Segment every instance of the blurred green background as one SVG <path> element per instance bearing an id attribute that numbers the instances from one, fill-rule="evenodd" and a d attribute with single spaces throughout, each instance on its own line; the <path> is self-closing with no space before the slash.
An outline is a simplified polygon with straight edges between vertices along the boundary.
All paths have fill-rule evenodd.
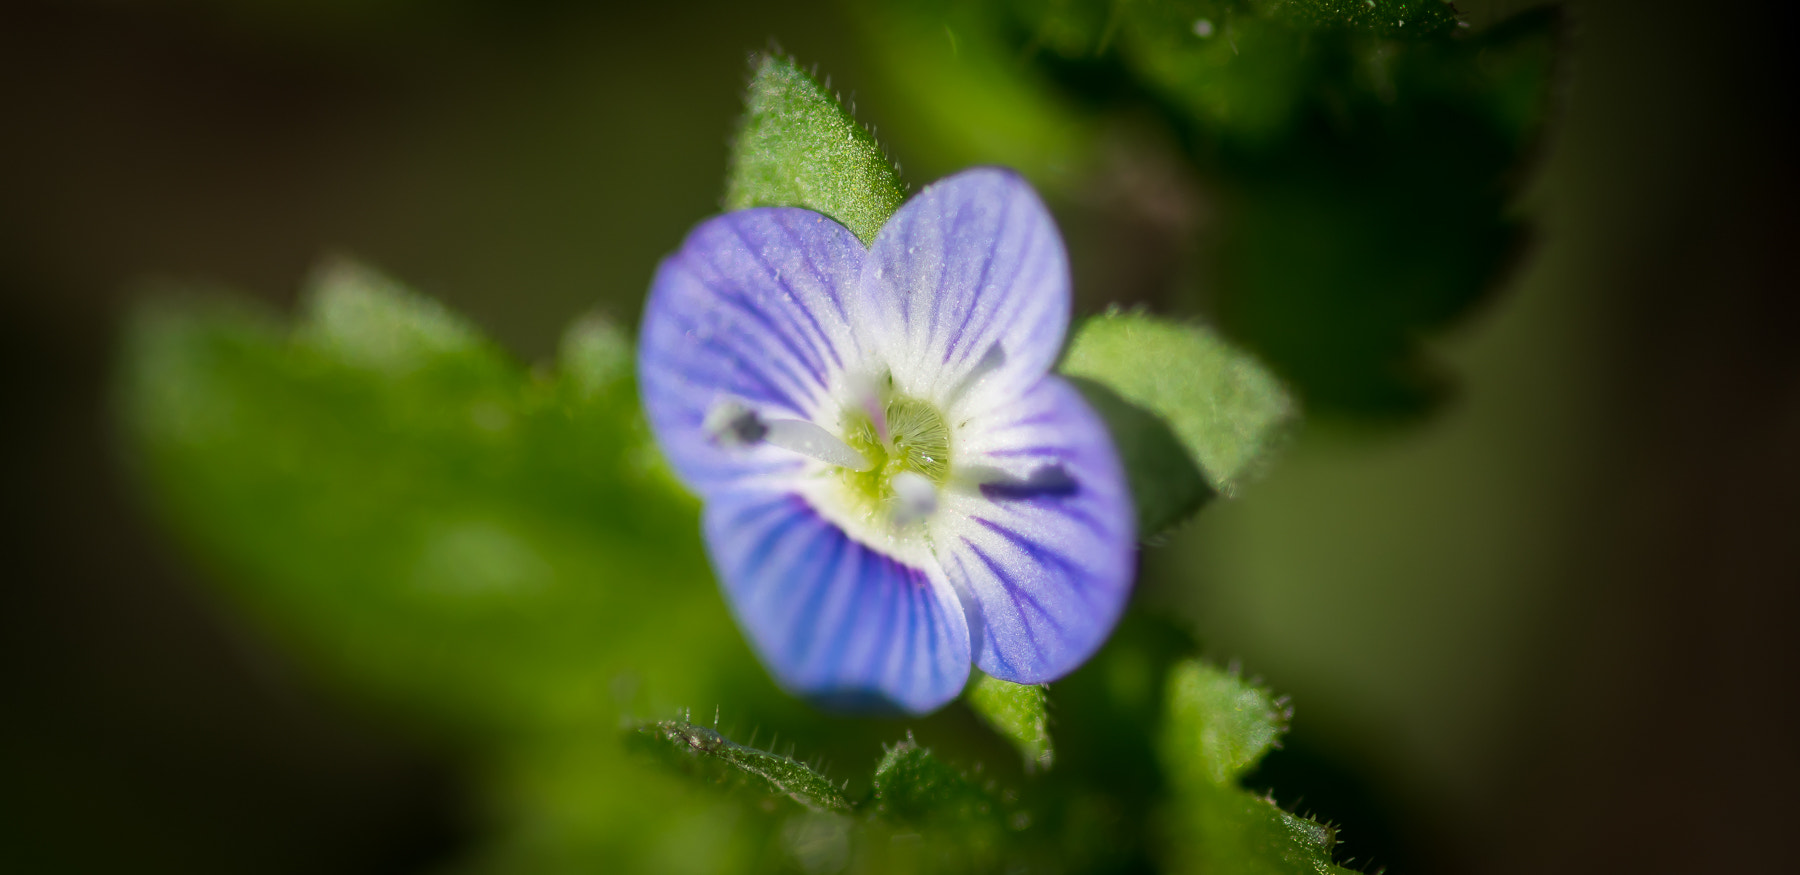
<path id="1" fill-rule="evenodd" d="M 1056 124 L 995 133 L 999 145 L 945 139 L 881 27 L 853 3 L 651 5 L 619 11 L 571 3 L 21 2 L 0 16 L 0 353 L 5 360 L 10 559 L 0 630 L 0 861 L 9 871 L 396 872 L 438 867 L 467 847 L 482 815 L 448 749 L 374 702 L 343 694 L 221 604 L 155 521 L 124 466 L 108 396 L 121 320 L 149 279 L 200 279 L 287 308 L 321 253 L 351 251 L 462 312 L 526 362 L 549 359 L 569 321 L 593 309 L 631 325 L 656 260 L 716 206 L 750 52 L 778 44 L 831 76 L 917 185 L 1024 140 L 1042 149 L 1016 159 L 1046 188 L 1071 246 L 1084 311 L 1114 300 L 1204 310 L 1209 290 L 1182 280 L 1220 230 L 1215 190 L 1185 175 L 1169 133 L 1130 122 L 1106 129 L 1100 156 L 1071 164 Z M 1346 827 L 1349 849 L 1401 872 L 1757 871 L 1779 869 L 1797 779 L 1793 626 L 1800 555 L 1800 347 L 1793 342 L 1797 184 L 1781 10 L 1772 5 L 1713 9 L 1599 0 L 1571 5 L 1555 114 L 1516 211 L 1536 223 L 1532 238 L 1478 310 L 1427 341 L 1448 400 L 1398 421 L 1319 415 L 1259 480 L 1146 551 L 1143 597 L 1192 616 L 1209 656 L 1238 662 L 1295 701 L 1294 736 L 1256 777 Z M 1530 4 L 1460 3 L 1477 29 Z"/>

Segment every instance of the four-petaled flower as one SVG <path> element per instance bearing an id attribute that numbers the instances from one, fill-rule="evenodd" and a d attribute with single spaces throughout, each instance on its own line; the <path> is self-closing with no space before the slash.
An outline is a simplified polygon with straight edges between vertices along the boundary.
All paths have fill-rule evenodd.
<path id="1" fill-rule="evenodd" d="M 1120 462 L 1102 422 L 1070 385 L 1049 373 L 1062 344 L 1071 308 L 1067 256 L 1053 220 L 1030 187 L 1010 171 L 975 168 L 926 188 L 897 211 L 867 249 L 844 227 L 817 212 L 792 208 L 748 208 L 700 224 L 655 276 L 641 332 L 639 374 L 650 423 L 675 472 L 704 499 L 703 529 L 713 565 L 740 624 L 774 677 L 791 691 L 841 705 L 930 711 L 958 695 L 973 664 L 1001 679 L 1030 684 L 1061 677 L 1089 657 L 1115 624 L 1128 594 L 1135 560 L 1133 512 Z"/>

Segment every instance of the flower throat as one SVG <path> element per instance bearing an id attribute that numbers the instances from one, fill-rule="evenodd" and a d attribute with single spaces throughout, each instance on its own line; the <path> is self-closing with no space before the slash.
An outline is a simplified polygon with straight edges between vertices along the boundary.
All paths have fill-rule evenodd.
<path id="1" fill-rule="evenodd" d="M 858 471 L 840 467 L 837 473 L 860 510 L 870 518 L 893 516 L 895 506 L 918 507 L 918 497 L 908 494 L 908 482 L 923 476 L 933 491 L 947 482 L 950 475 L 950 433 L 943 416 L 930 403 L 902 396 L 891 396 L 867 412 L 855 409 L 846 412 L 843 432 L 845 442 L 872 462 L 870 469 Z"/>

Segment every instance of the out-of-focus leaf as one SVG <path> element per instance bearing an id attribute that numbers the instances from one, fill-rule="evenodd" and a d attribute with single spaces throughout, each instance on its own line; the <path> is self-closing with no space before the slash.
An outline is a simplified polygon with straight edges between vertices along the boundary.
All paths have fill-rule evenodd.
<path id="1" fill-rule="evenodd" d="M 571 332 L 559 370 L 533 374 L 446 309 L 348 261 L 324 267 L 309 285 L 294 329 L 243 309 L 189 302 L 152 304 L 132 322 L 123 364 L 122 411 L 131 448 L 157 505 L 233 595 L 304 652 L 384 700 L 428 706 L 489 726 L 527 727 L 598 718 L 613 706 L 601 691 L 627 670 L 669 696 L 704 697 L 717 675 L 693 672 L 665 643 L 698 640 L 732 653 L 742 646 L 711 585 L 699 549 L 694 501 L 670 487 L 645 445 L 626 346 L 616 331 L 589 322 Z M 652 594 L 639 581 L 659 581 Z"/>
<path id="2" fill-rule="evenodd" d="M 1557 16 L 1543 9 L 1476 36 L 1459 33 L 1444 4 L 1429 1 L 1367 5 L 1368 17 L 1353 11 L 1360 2 L 1133 4 L 1119 54 L 1146 87 L 1181 113 L 1174 121 L 1191 137 L 1192 152 L 1224 197 L 1218 311 L 1224 327 L 1263 355 L 1319 410 L 1398 416 L 1423 409 L 1442 393 L 1445 381 L 1423 360 L 1419 338 L 1464 314 L 1497 280 L 1523 231 L 1509 210 L 1519 171 L 1547 111 Z M 1216 22 L 1206 38 L 1193 32 L 1194 21 Z"/>
<path id="3" fill-rule="evenodd" d="M 1397 36 L 1420 37 L 1439 35 L 1456 26 L 1456 13 L 1453 5 L 1445 0 L 1290 0 L 1284 3 L 1273 3 L 1264 1 L 1263 5 L 1275 12 L 1317 25 L 1327 26 L 1338 25 Z"/>
<path id="4" fill-rule="evenodd" d="M 310 281 L 305 320 L 298 333 L 303 343 L 348 366 L 398 377 L 462 358 L 488 367 L 501 366 L 504 356 L 471 325 L 434 300 L 413 294 L 389 278 L 358 263 L 338 256 L 321 263 Z"/>
<path id="5" fill-rule="evenodd" d="M 1394 419 L 1427 410 L 1450 385 L 1423 354 L 1422 339 L 1467 314 L 1497 281 L 1524 239 L 1523 225 L 1509 210 L 1550 107 L 1560 17 L 1554 8 L 1539 8 L 1477 33 L 1459 26 L 1452 7 L 1437 0 L 1157 0 L 1129 3 L 1071 1 L 948 6 L 875 2 L 870 21 L 908 20 L 917 33 L 981 33 L 990 38 L 962 41 L 953 71 L 1012 70 L 1011 87 L 1035 94 L 1034 105 L 1075 104 L 1065 115 L 1106 119 L 1127 128 L 1149 111 L 1162 117 L 1214 200 L 1219 219 L 1209 224 L 1207 289 L 1220 326 L 1281 374 L 1316 413 Z M 898 83 L 942 52 L 923 43 L 913 54 L 888 60 Z M 937 127 L 942 136 L 963 143 L 985 126 L 978 115 L 966 113 Z M 1094 152 L 1108 123 L 1069 126 L 1079 141 L 1068 153 Z M 916 98 L 942 114 L 958 106 L 935 95 L 960 90 L 954 82 L 919 91 Z M 1015 144 L 982 160 L 1034 163 L 1035 150 Z M 959 88 L 973 88 L 983 79 L 968 71 Z"/>
<path id="6" fill-rule="evenodd" d="M 631 379 L 633 363 L 631 342 L 618 327 L 606 319 L 590 314 L 576 320 L 564 331 L 558 351 L 559 376 L 584 397 L 602 397 L 612 387 Z"/>
<path id="7" fill-rule="evenodd" d="M 772 206 L 804 207 L 834 218 L 867 243 L 906 198 L 897 170 L 872 136 L 832 94 L 790 58 L 774 54 L 761 56 L 746 95 L 746 111 L 733 148 L 724 202 L 727 209 Z"/>
<path id="8" fill-rule="evenodd" d="M 924 155 L 945 173 L 976 164 L 1004 164 L 1028 175 L 1036 186 L 1058 189 L 1078 181 L 1078 173 L 1095 157 L 1098 114 L 1085 111 L 1079 102 L 1055 91 L 1047 77 L 1021 61 L 1022 55 L 1010 41 L 1016 32 L 1012 22 L 996 14 L 1003 4 L 968 3 L 957 0 L 851 0 L 865 35 L 866 50 L 880 62 L 896 100 L 883 106 L 894 143 L 914 162 Z"/>
<path id="9" fill-rule="evenodd" d="M 1169 826 L 1166 860 L 1173 871 L 1201 873 L 1246 873 L 1256 875 L 1345 875 L 1349 872 L 1331 861 L 1336 830 L 1279 808 L 1273 801 L 1242 789 L 1237 781 L 1277 743 L 1290 713 L 1283 702 L 1237 675 L 1192 660 L 1176 666 L 1168 680 L 1161 752 L 1172 790 L 1166 813 Z"/>
<path id="10" fill-rule="evenodd" d="M 1557 16 L 1543 10 L 1473 37 L 1402 42 L 1350 37 L 1331 90 L 1313 97 L 1298 117 L 1295 135 L 1265 148 L 1223 150 L 1229 181 L 1221 188 L 1232 219 L 1222 224 L 1220 317 L 1227 328 L 1269 359 L 1317 409 L 1399 416 L 1427 408 L 1448 385 L 1423 356 L 1420 339 L 1463 316 L 1497 281 L 1523 239 L 1523 226 L 1509 210 L 1523 161 L 1544 117 L 1552 69 Z"/>
<path id="11" fill-rule="evenodd" d="M 1011 683 L 980 673 L 964 695 L 968 704 L 985 722 L 1017 747 L 1024 758 L 1027 770 L 1052 767 L 1054 759 L 1054 750 L 1048 726 L 1047 689 L 1044 685 L 1032 684 L 1026 685 Z"/>
<path id="12" fill-rule="evenodd" d="M 621 716 L 691 702 L 726 705 L 781 697 L 748 650 L 710 579 L 698 534 L 697 503 L 673 485 L 642 426 L 628 344 L 619 330 L 594 317 L 580 320 L 566 334 L 555 366 L 527 369 L 446 308 L 358 265 L 335 261 L 309 281 L 294 326 L 240 305 L 165 298 L 144 307 L 129 324 L 119 383 L 122 432 L 149 499 L 227 597 L 336 688 L 469 753 L 497 830 L 475 853 L 471 871 L 592 871 L 598 862 L 630 871 L 749 871 L 777 825 L 744 817 L 731 800 L 705 801 L 680 777 L 626 755 L 616 732 Z"/>
<path id="13" fill-rule="evenodd" d="M 633 731 L 637 737 L 651 741 L 658 750 L 676 755 L 686 762 L 699 764 L 701 773 L 709 782 L 747 787 L 755 792 L 788 799 L 812 811 L 847 813 L 853 808 L 841 789 L 809 766 L 785 756 L 734 743 L 713 729 L 683 721 L 669 720 L 641 725 Z"/>
<path id="14" fill-rule="evenodd" d="M 1152 452 L 1158 436 L 1154 429 L 1131 427 L 1127 411 L 1116 411 L 1103 399 L 1095 406 L 1108 420 L 1127 464 L 1146 537 L 1189 514 L 1209 493 L 1204 488 L 1231 495 L 1297 419 L 1297 406 L 1282 384 L 1249 355 L 1237 349 L 1206 328 L 1142 314 L 1113 312 L 1087 320 L 1076 332 L 1061 368 L 1062 373 L 1101 385 L 1138 410 L 1146 411 L 1167 425 L 1192 464 L 1205 474 L 1198 496 L 1182 479 L 1183 466 L 1168 458 L 1168 451 Z"/>

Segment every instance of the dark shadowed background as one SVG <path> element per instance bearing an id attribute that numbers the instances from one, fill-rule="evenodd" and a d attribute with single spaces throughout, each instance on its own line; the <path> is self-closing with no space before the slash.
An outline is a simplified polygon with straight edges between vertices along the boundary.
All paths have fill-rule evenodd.
<path id="1" fill-rule="evenodd" d="M 645 4 L 624 12 L 563 2 L 14 2 L 0 12 L 0 345 L 8 516 L 0 645 L 0 868 L 23 872 L 404 872 L 441 865 L 468 839 L 472 806 L 448 760 L 373 708 L 344 701 L 210 599 L 194 566 L 163 537 L 120 463 L 107 397 L 121 317 L 148 282 L 197 279 L 287 307 L 319 254 L 352 251 L 464 312 L 527 361 L 547 357 L 568 320 L 593 308 L 631 322 L 656 261 L 715 209 L 748 54 L 776 42 L 855 94 L 858 114 L 883 129 L 899 85 L 868 59 L 869 34 L 841 4 Z M 1537 223 L 1534 241 L 1480 312 L 1431 344 L 1459 385 L 1450 403 L 1404 429 L 1316 423 L 1253 485 L 1146 553 L 1145 592 L 1192 614 L 1213 657 L 1238 661 L 1295 701 L 1295 735 L 1257 779 L 1304 792 L 1301 806 L 1346 823 L 1346 841 L 1396 872 L 1776 871 L 1788 855 L 1799 775 L 1794 629 L 1800 594 L 1800 353 L 1795 316 L 1800 234 L 1788 15 L 1773 4 L 1713 8 L 1601 0 L 1574 4 L 1558 115 L 1519 210 Z M 1058 202 L 1084 301 L 1157 300 L 1156 228 L 1207 220 L 1204 210 L 1160 223 L 1155 208 L 1068 197 Z M 915 185 L 948 171 L 898 129 L 884 137 Z M 1477 27 L 1527 3 L 1461 3 Z"/>

